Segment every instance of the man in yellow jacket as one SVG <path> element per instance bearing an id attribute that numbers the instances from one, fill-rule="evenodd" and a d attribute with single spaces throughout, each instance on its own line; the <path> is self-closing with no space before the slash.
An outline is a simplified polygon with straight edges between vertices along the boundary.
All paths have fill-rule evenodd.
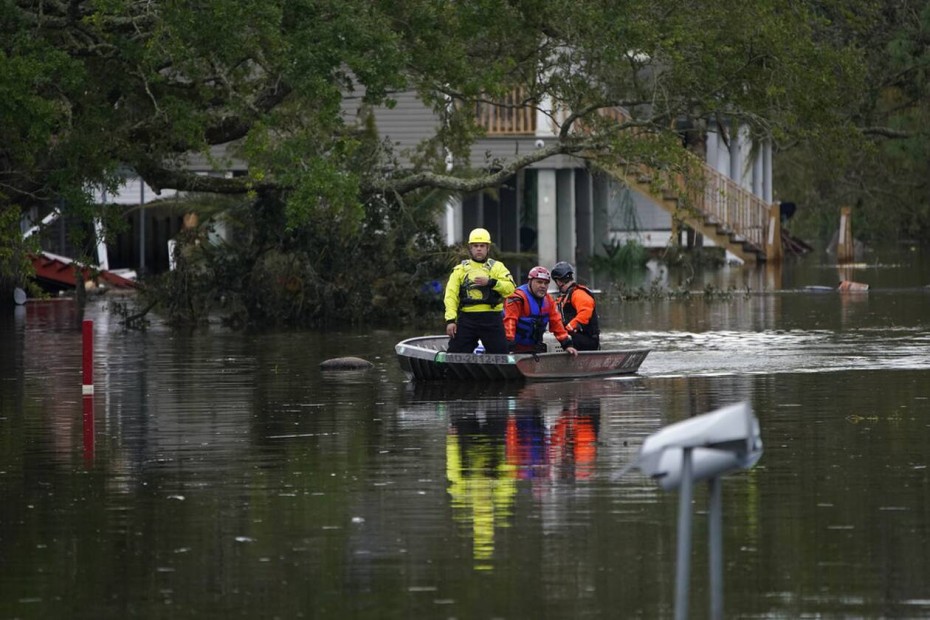
<path id="1" fill-rule="evenodd" d="M 511 274 L 504 264 L 488 257 L 491 241 L 490 233 L 486 229 L 476 228 L 469 234 L 468 247 L 470 257 L 454 267 L 447 283 L 444 296 L 446 332 L 450 339 L 447 352 L 458 353 L 473 353 L 480 339 L 487 353 L 507 353 L 507 343 L 503 323 L 503 301 L 514 292 L 515 286 Z"/>

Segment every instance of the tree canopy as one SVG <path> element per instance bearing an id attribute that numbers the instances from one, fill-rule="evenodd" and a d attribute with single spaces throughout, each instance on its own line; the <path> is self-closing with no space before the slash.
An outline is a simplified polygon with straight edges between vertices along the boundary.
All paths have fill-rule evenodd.
<path id="1" fill-rule="evenodd" d="M 816 140 L 785 142 L 776 159 L 776 185 L 782 198 L 799 204 L 798 231 L 813 238 L 825 238 L 836 231 L 839 207 L 853 207 L 854 235 L 873 244 L 901 243 L 926 243 L 930 236 L 930 83 L 930 4 L 906 1 L 857 3 L 854 10 L 840 2 L 824 4 L 821 10 L 834 26 L 834 36 L 846 47 L 857 50 L 863 59 L 861 89 L 850 91 L 836 112 L 848 120 L 853 132 L 821 132 Z"/>
<path id="2" fill-rule="evenodd" d="M 600 108 L 623 107 L 632 115 L 628 125 L 666 131 L 677 118 L 739 114 L 760 133 L 781 137 L 843 121 L 833 116 L 855 83 L 857 57 L 824 33 L 831 25 L 815 14 L 816 3 L 677 2 L 633 1 L 618 10 L 613 3 L 548 0 L 461 2 L 426 0 L 296 0 L 255 3 L 247 0 L 160 1 L 141 3 L 122 0 L 6 2 L 3 11 L 3 181 L 6 202 L 73 198 L 91 183 L 114 183 L 114 173 L 128 165 L 154 187 L 235 194 L 271 186 L 292 191 L 294 199 L 340 203 L 363 201 L 365 192 L 444 185 L 440 175 L 412 183 L 406 174 L 442 170 L 444 154 L 439 148 L 420 162 L 420 170 L 387 173 L 386 156 L 341 114 L 343 98 L 355 94 L 366 105 L 390 105 L 392 93 L 413 88 L 444 117 L 436 142 L 460 155 L 477 133 L 471 105 L 450 106 L 495 98 L 518 86 L 528 86 L 526 105 L 566 110 L 583 119 Z M 236 140 L 253 173 L 244 179 L 201 178 L 184 170 L 184 155 Z M 617 128 L 588 132 L 583 144 L 569 132 L 575 117 L 563 124 L 562 141 L 536 158 L 593 146 L 609 148 Z"/>
<path id="3" fill-rule="evenodd" d="M 374 203 L 410 200 L 429 190 L 469 191 L 491 186 L 523 166 L 560 153 L 589 158 L 641 159 L 658 164 L 675 159 L 671 144 L 683 119 L 700 134 L 705 123 L 734 118 L 777 144 L 806 143 L 824 136 L 853 135 L 863 107 L 850 104 L 867 89 L 868 29 L 846 3 L 725 0 L 689 2 L 634 0 L 619 5 L 601 0 L 491 0 L 480 2 L 441 0 L 154 0 L 148 3 L 125 0 L 1 0 L 0 5 L 0 111 L 0 210 L 55 203 L 89 217 L 93 212 L 90 187 L 116 188 L 126 168 L 136 171 L 155 189 L 240 195 L 249 200 L 273 193 L 284 207 L 286 228 L 337 222 L 339 235 L 350 235 L 364 227 Z M 461 162 L 480 131 L 474 115 L 475 103 L 496 101 L 519 86 L 528 106 L 547 111 L 559 122 L 560 134 L 543 148 L 499 164 L 495 174 L 458 165 L 446 170 L 447 152 Z M 397 92 L 412 90 L 442 119 L 410 165 L 401 168 L 365 114 L 345 114 L 346 101 L 357 102 L 361 110 L 392 105 Z M 235 178 L 196 176 L 184 165 L 192 153 L 211 157 L 215 145 L 230 145 L 228 153 L 248 162 L 248 175 Z M 897 31 L 895 19 L 887 18 L 885 37 L 901 59 L 913 59 L 915 35 Z M 598 112 L 619 107 L 626 115 L 620 124 Z M 670 139 L 645 142 L 631 138 L 644 132 Z M 860 0 L 873 13 L 883 3 Z"/>

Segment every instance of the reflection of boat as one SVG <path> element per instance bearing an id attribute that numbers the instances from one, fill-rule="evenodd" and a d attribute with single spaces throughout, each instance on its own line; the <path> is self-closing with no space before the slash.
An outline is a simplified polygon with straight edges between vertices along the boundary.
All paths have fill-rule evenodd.
<path id="1" fill-rule="evenodd" d="M 527 384 L 520 382 L 486 381 L 413 381 L 406 384 L 405 392 L 410 402 L 441 402 L 462 401 L 512 400 L 517 399 L 522 390 L 532 385 L 561 385 L 561 383 L 547 383 L 539 382 Z"/>
<path id="2" fill-rule="evenodd" d="M 494 380 L 557 379 L 618 375 L 635 373 L 649 353 L 648 349 L 585 351 L 573 357 L 563 352 L 532 354 L 487 354 L 449 353 L 445 350 L 449 339 L 445 335 L 411 338 L 398 343 L 395 348 L 400 365 L 408 377 L 419 379 L 490 379 Z"/>
<path id="3" fill-rule="evenodd" d="M 447 404 L 457 401 L 467 402 L 472 407 L 476 402 L 503 401 L 523 401 L 556 402 L 566 399 L 601 399 L 628 396 L 640 386 L 643 379 L 640 375 L 625 375 L 614 378 L 599 377 L 574 379 L 558 381 L 534 381 L 528 382 L 512 381 L 412 381 L 406 384 L 404 392 L 408 404 L 441 402 Z"/>
<path id="4" fill-rule="evenodd" d="M 596 378 L 554 382 L 531 382 L 520 386 L 518 397 L 523 400 L 533 400 L 551 402 L 568 399 L 599 399 L 617 397 L 630 394 L 636 386 L 640 386 L 643 378 L 638 376 L 627 376 L 615 379 Z"/>

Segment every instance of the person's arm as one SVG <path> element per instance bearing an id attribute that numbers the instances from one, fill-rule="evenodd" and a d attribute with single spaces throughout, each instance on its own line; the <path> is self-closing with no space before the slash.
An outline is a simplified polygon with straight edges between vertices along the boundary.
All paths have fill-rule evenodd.
<path id="1" fill-rule="evenodd" d="M 505 299 L 511 296 L 517 288 L 509 271 L 502 262 L 496 261 L 491 270 L 491 279 L 488 281 L 490 286 Z"/>
<path id="2" fill-rule="evenodd" d="M 575 309 L 577 314 L 565 327 L 570 333 L 576 331 L 581 325 L 588 325 L 592 318 L 595 307 L 595 299 L 587 292 L 580 288 L 576 288 L 570 300 L 571 304 Z"/>
<path id="3" fill-rule="evenodd" d="M 459 293 L 462 282 L 462 278 L 463 270 L 457 266 L 450 275 L 446 285 L 444 296 L 444 302 L 445 312 L 444 316 L 446 323 L 446 333 L 450 338 L 455 336 L 456 328 L 456 323 L 460 301 Z"/>
<path id="4" fill-rule="evenodd" d="M 572 339 L 562 322 L 562 317 L 553 299 L 547 294 L 549 305 L 549 329 L 558 341 L 564 350 L 573 356 L 577 356 L 578 352 L 574 347 Z"/>
<path id="5" fill-rule="evenodd" d="M 515 339 L 517 322 L 523 311 L 523 297 L 516 293 L 506 299 L 504 305 L 504 327 L 506 336 L 508 343 L 512 343 Z"/>

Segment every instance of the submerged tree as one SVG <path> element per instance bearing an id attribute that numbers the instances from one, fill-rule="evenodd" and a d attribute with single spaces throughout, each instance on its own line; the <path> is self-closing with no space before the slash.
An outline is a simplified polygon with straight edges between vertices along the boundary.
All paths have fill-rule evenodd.
<path id="1" fill-rule="evenodd" d="M 859 89 L 858 52 L 831 31 L 835 24 L 818 12 L 822 3 L 720 1 L 687 3 L 635 0 L 618 9 L 612 2 L 549 0 L 462 2 L 426 0 L 269 0 L 219 0 L 132 2 L 125 0 L 13 1 L 0 5 L 2 42 L 0 157 L 0 209 L 17 211 L 51 201 L 86 218 L 95 214 L 90 187 L 115 188 L 127 166 L 154 188 L 243 196 L 259 234 L 274 239 L 260 249 L 271 254 L 325 237 L 334 245 L 350 247 L 380 231 L 386 213 L 420 204 L 416 192 L 435 190 L 466 192 L 496 185 L 523 167 L 554 155 L 571 155 L 600 163 L 623 160 L 671 167 L 683 161 L 677 127 L 683 118 L 700 134 L 705 123 L 736 117 L 758 137 L 782 140 L 844 130 L 849 122 L 841 102 Z M 550 114 L 559 134 L 543 148 L 474 171 L 462 162 L 480 131 L 474 113 L 477 105 L 497 102 L 517 88 L 524 96 L 518 104 Z M 392 105 L 396 93 L 413 90 L 440 120 L 414 156 L 401 160 L 382 139 L 365 110 Z M 214 159 L 221 170 L 225 156 L 248 162 L 247 176 L 196 176 L 185 166 L 192 153 Z M 361 273 L 323 268 L 325 258 L 303 249 L 328 295 Z M 280 205 L 280 216 L 266 222 L 260 214 L 269 204 Z M 396 267 L 410 276 L 419 261 L 403 260 Z M 320 308 L 321 320 L 335 309 Z"/>

